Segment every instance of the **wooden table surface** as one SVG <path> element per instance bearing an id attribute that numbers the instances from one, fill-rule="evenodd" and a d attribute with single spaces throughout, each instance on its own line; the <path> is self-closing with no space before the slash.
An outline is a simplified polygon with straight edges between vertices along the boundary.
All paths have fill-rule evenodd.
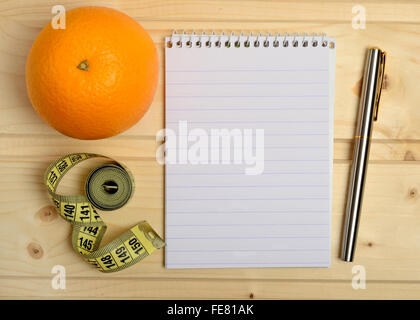
<path id="1" fill-rule="evenodd" d="M 0 143 L 0 218 L 0 297 L 5 298 L 210 298 L 232 299 L 293 298 L 355 298 L 420 298 L 420 86 L 420 1 L 363 1 L 367 16 L 366 29 L 352 29 L 352 1 L 337 0 L 321 1 L 192 0 L 174 1 L 153 0 L 141 1 L 60 1 L 67 9 L 84 5 L 103 5 L 119 9 L 134 18 L 147 29 L 157 46 L 161 64 L 159 87 L 152 106 L 146 115 L 136 126 L 119 136 L 99 141 L 81 141 L 63 136 L 44 123 L 31 107 L 25 88 L 25 61 L 32 42 L 41 29 L 52 18 L 51 7 L 56 1 L 40 0 L 0 1 Z M 155 161 L 155 134 L 164 125 L 163 59 L 164 51 L 163 40 L 173 29 L 258 32 L 325 32 L 336 39 L 336 78 L 332 236 L 332 266 L 328 268 L 208 269 L 166 270 L 163 265 L 164 250 L 159 251 L 139 264 L 115 274 L 102 274 L 84 262 L 70 248 L 71 225 L 58 217 L 51 205 L 42 181 L 43 172 L 52 160 L 67 153 L 83 151 L 108 155 L 124 162 L 135 174 L 136 192 L 133 200 L 123 209 L 102 215 L 109 227 L 104 242 L 109 241 L 139 221 L 148 220 L 160 234 L 164 235 L 164 183 L 163 168 Z M 364 57 L 368 46 L 377 46 L 387 51 L 386 77 L 379 114 L 372 139 L 371 158 L 355 263 L 343 263 L 338 259 L 355 122 Z M 51 269 L 56 265 L 66 266 L 66 290 L 53 290 Z M 63 191 L 78 190 L 90 163 L 78 170 L 63 182 Z M 366 289 L 354 290 L 351 284 L 353 265 L 362 265 L 366 271 Z"/>

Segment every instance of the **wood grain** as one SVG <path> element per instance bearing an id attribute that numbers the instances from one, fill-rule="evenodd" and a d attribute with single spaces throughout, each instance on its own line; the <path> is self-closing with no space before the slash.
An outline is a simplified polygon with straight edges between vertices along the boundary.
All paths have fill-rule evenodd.
<path id="1" fill-rule="evenodd" d="M 3 203 L 1 215 L 4 221 L 0 228 L 5 234 L 3 241 L 3 252 L 7 252 L 0 270 L 0 277 L 9 274 L 27 276 L 31 275 L 48 276 L 50 268 L 56 264 L 63 264 L 72 276 L 88 276 L 102 278 L 103 276 L 87 266 L 71 249 L 70 240 L 71 226 L 59 218 L 51 208 L 47 195 L 43 188 L 42 181 L 43 170 L 48 166 L 49 161 L 31 161 L 27 162 L 3 161 L 0 172 L 4 179 L 3 193 L 9 192 L 9 198 Z M 371 165 L 359 238 L 357 263 L 365 266 L 370 274 L 369 278 L 373 280 L 387 279 L 398 280 L 420 279 L 417 262 L 420 258 L 420 247 L 419 236 L 416 232 L 420 217 L 418 217 L 420 178 L 419 164 L 415 161 L 412 165 L 400 164 L 392 164 L 393 172 L 389 173 L 390 165 L 376 162 Z M 162 264 L 163 252 L 155 254 L 137 266 L 107 277 L 152 277 L 213 278 L 228 277 L 232 278 L 277 279 L 313 279 L 314 275 L 322 279 L 347 279 L 351 277 L 351 264 L 342 263 L 338 257 L 349 162 L 334 164 L 334 179 L 332 240 L 333 272 L 328 269 L 314 269 L 308 272 L 304 269 L 296 269 L 180 270 L 165 270 Z M 129 160 L 124 162 L 133 172 L 136 182 L 136 195 L 127 206 L 115 212 L 103 213 L 102 216 L 109 227 L 103 242 L 109 241 L 142 219 L 149 221 L 161 234 L 163 230 L 163 168 L 154 161 L 146 160 Z M 60 186 L 64 194 L 72 194 L 80 190 L 83 177 L 98 163 L 94 162 L 76 169 Z M 28 246 L 33 243 L 43 248 L 44 256 L 40 259 L 34 259 L 28 252 Z M 22 185 L 25 185 L 24 192 L 28 195 L 25 202 L 21 202 Z M 404 260 L 404 270 L 398 268 Z M 23 253 L 17 260 L 16 253 Z M 15 172 L 22 172 L 19 176 L 15 177 Z M 7 241 L 11 236 L 16 239 Z M 19 211 L 19 219 L 15 216 Z M 379 188 L 381 193 L 375 192 Z"/>
<path id="2" fill-rule="evenodd" d="M 416 84 L 409 80 L 420 77 L 418 54 L 418 39 L 420 35 L 420 27 L 416 24 L 372 24 L 365 30 L 356 32 L 351 26 L 350 22 L 345 24 L 279 23 L 217 23 L 218 28 L 214 28 L 214 23 L 206 22 L 181 22 L 155 21 L 142 23 L 149 32 L 158 47 L 161 68 L 157 94 L 149 111 L 138 124 L 126 132 L 121 136 L 148 136 L 155 137 L 157 131 L 163 127 L 163 85 L 164 81 L 163 56 L 163 36 L 171 35 L 172 29 L 223 30 L 234 30 L 247 32 L 261 30 L 285 32 L 318 32 L 322 30 L 337 39 L 336 78 L 335 139 L 351 139 L 354 135 L 354 129 L 366 48 L 373 45 L 385 48 L 388 52 L 386 70 L 386 85 L 382 96 L 378 122 L 375 127 L 373 138 L 406 140 L 415 139 L 420 135 L 420 115 L 417 111 L 417 102 L 419 95 Z M 61 135 L 46 125 L 32 109 L 25 90 L 24 72 L 25 58 L 33 40 L 43 24 L 29 30 L 19 22 L 6 19 L 0 31 L 5 40 L 4 46 L 8 49 L 0 52 L 0 109 L 3 116 L 0 120 L 0 133 L 17 134 L 25 133 L 29 134 L 36 133 L 60 136 Z M 33 35 L 30 39 L 20 34 L 30 31 Z M 26 119 L 17 123 L 15 119 Z M 21 29 L 18 33 L 15 29 Z"/>
<path id="3" fill-rule="evenodd" d="M 352 9 L 355 3 L 347 0 L 329 0 L 318 2 L 307 0 L 297 2 L 288 0 L 266 0 L 262 1 L 256 0 L 199 0 L 147 0 L 143 1 L 123 0 L 114 0 L 102 1 L 98 0 L 84 1 L 67 1 L 59 2 L 69 8 L 85 5 L 99 5 L 111 7 L 127 13 L 133 17 L 145 21 L 155 21 L 166 20 L 187 22 L 192 21 L 210 21 L 214 22 L 227 21 L 247 21 L 251 22 L 260 21 L 286 21 L 291 22 L 295 21 L 304 22 L 311 21 L 336 22 L 349 21 L 353 18 Z M 415 0 L 393 1 L 368 0 L 362 3 L 369 15 L 370 22 L 408 22 L 415 23 L 420 22 L 420 4 Z M 24 7 L 21 3 L 11 0 L 0 3 L 0 13 L 16 20 L 31 21 L 37 21 L 50 18 L 51 6 L 56 4 L 49 1 L 26 0 Z"/>
<path id="4" fill-rule="evenodd" d="M 24 73 L 26 56 L 36 35 L 51 17 L 52 1 L 28 0 L 24 2 L 8 1 L 0 2 L 0 171 L 2 182 L 0 186 L 0 260 L 0 298 L 182 298 L 269 298 L 355 298 L 420 298 L 420 118 L 418 80 L 420 73 L 419 63 L 420 7 L 419 1 L 364 1 L 368 19 L 366 30 L 354 30 L 351 25 L 353 2 L 344 0 L 315 2 L 309 1 L 181 1 L 60 1 L 68 8 L 84 5 L 105 5 L 122 10 L 133 17 L 147 29 L 158 48 L 161 66 L 158 92 L 148 113 L 137 125 L 119 136 L 100 141 L 81 141 L 62 136 L 43 122 L 33 110 L 26 95 Z M 330 269 L 303 268 L 165 270 L 162 250 L 139 264 L 116 274 L 102 275 L 82 261 L 72 250 L 70 242 L 71 226 L 57 216 L 52 208 L 42 182 L 43 172 L 51 161 L 65 153 L 86 151 L 105 154 L 124 162 L 135 175 L 137 193 L 127 206 L 115 212 L 101 214 L 109 227 L 104 242 L 112 239 L 140 220 L 148 220 L 160 234 L 164 233 L 164 187 L 163 168 L 155 160 L 156 149 L 155 134 L 164 125 L 163 64 L 164 51 L 163 40 L 173 29 L 281 32 L 325 32 L 337 38 L 332 243 L 332 265 Z M 353 264 L 342 263 L 338 258 L 359 91 L 365 50 L 370 45 L 380 46 L 388 52 L 386 88 L 383 93 L 378 121 L 375 125 L 363 214 L 360 228 L 356 263 L 366 268 L 367 290 L 354 290 L 351 285 Z M 81 180 L 97 162 L 91 161 L 75 169 L 60 185 L 62 193 L 76 193 L 81 191 Z M 65 265 L 67 273 L 67 290 L 59 291 L 51 289 L 51 268 L 56 264 Z"/>
<path id="5" fill-rule="evenodd" d="M 348 299 L 392 299 L 396 297 L 403 297 L 407 299 L 418 299 L 419 282 L 379 282 L 373 281 L 367 282 L 365 290 L 354 290 L 351 285 L 351 281 L 306 281 L 256 280 L 239 280 L 224 279 L 220 280 L 208 279 L 161 279 L 157 278 L 139 279 L 95 279 L 87 278 L 67 279 L 66 284 L 66 290 L 52 290 L 50 278 L 34 278 L 22 279 L 9 277 L 2 280 L 3 289 L 7 296 L 16 299 L 39 299 L 43 298 L 54 299 L 92 299 L 92 297 L 100 297 L 100 299 L 174 299 L 191 299 L 194 292 L 194 299 L 313 299 L 335 299 L 339 298 Z M 47 288 L 41 298 L 39 295 L 39 288 Z"/>

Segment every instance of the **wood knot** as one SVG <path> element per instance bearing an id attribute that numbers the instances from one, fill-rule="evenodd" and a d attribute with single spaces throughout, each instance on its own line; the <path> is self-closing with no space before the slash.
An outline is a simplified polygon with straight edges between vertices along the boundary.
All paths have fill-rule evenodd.
<path id="1" fill-rule="evenodd" d="M 368 242 L 367 244 L 370 248 L 371 246 L 372 248 L 373 244 L 372 242 Z"/>
<path id="2" fill-rule="evenodd" d="M 43 254 L 43 250 L 41 246 L 37 243 L 33 242 L 31 242 L 27 247 L 28 252 L 31 257 L 35 259 L 39 259 L 42 258 Z"/>
<path id="3" fill-rule="evenodd" d="M 42 222 L 44 223 L 48 223 L 56 219 L 58 216 L 57 212 L 54 206 L 53 205 L 49 205 L 42 208 L 36 213 L 36 217 Z"/>
<path id="4" fill-rule="evenodd" d="M 409 191 L 409 197 L 411 198 L 415 198 L 417 196 L 418 192 L 416 188 L 411 188 Z"/>
<path id="5" fill-rule="evenodd" d="M 250 299 L 254 299 L 254 294 L 252 293 L 250 293 L 249 297 Z"/>
<path id="6" fill-rule="evenodd" d="M 360 80 L 356 82 L 352 89 L 351 89 L 353 93 L 354 94 L 359 97 L 360 97 L 361 93 L 362 84 L 363 82 L 363 78 L 360 78 Z"/>
<path id="7" fill-rule="evenodd" d="M 360 78 L 355 84 L 351 90 L 352 90 L 353 94 L 354 94 L 359 97 L 361 96 L 362 87 L 363 83 L 363 78 Z M 383 79 L 382 86 L 382 90 L 388 90 L 390 86 L 390 83 L 389 78 L 387 74 L 385 74 Z"/>
<path id="8" fill-rule="evenodd" d="M 404 160 L 407 161 L 415 161 L 416 159 L 414 155 L 411 151 L 408 150 L 408 152 L 407 150 L 404 156 Z"/>

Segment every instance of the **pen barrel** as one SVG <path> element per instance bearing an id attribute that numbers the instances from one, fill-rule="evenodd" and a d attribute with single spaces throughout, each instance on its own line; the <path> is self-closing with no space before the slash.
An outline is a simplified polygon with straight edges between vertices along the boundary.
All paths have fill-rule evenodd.
<path id="1" fill-rule="evenodd" d="M 378 86 L 378 74 L 380 67 L 380 55 L 383 53 L 378 49 L 370 49 L 367 55 L 363 80 L 356 130 L 352 164 L 348 189 L 346 212 L 341 253 L 341 260 L 350 262 L 353 261 L 361 209 L 362 209 L 363 195 L 366 177 L 370 147 L 370 139 L 372 131 L 375 108 Z"/>
<path id="2" fill-rule="evenodd" d="M 350 180 L 348 188 L 347 204 L 343 237 L 342 243 L 341 258 L 343 260 L 349 262 L 353 261 L 356 243 L 360 214 L 362 207 L 364 188 L 366 177 L 368 162 L 368 157 L 370 146 L 370 137 L 365 138 L 356 138 L 355 140 L 353 161 L 351 169 Z"/>

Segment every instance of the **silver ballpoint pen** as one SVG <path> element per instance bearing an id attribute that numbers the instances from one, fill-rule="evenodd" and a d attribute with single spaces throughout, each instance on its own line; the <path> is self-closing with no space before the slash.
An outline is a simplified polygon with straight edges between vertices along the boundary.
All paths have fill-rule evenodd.
<path id="1" fill-rule="evenodd" d="M 348 192 L 345 221 L 342 241 L 341 258 L 343 261 L 352 262 L 354 256 L 358 227 L 362 205 L 364 187 L 367 170 L 373 121 L 377 121 L 379 104 L 384 74 L 385 59 L 386 53 L 377 48 L 370 48 L 367 53 L 360 102 L 354 146 L 353 157 Z"/>

